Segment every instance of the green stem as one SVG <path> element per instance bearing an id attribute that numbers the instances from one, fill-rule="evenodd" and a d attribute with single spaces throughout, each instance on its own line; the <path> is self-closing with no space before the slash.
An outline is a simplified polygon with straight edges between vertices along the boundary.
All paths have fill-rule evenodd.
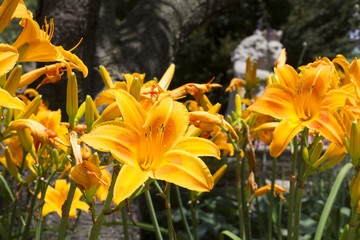
<path id="1" fill-rule="evenodd" d="M 183 209 L 184 209 L 181 198 L 179 186 L 175 185 L 176 192 L 176 196 L 178 201 L 180 213 L 186 231 L 189 239 L 192 240 L 193 240 L 192 234 L 191 233 L 190 228 Z"/>
<path id="2" fill-rule="evenodd" d="M 66 235 L 66 231 L 68 226 L 69 215 L 70 209 L 73 199 L 77 185 L 76 182 L 75 182 L 71 180 L 71 182 L 69 190 L 66 201 L 65 202 L 62 207 L 62 216 L 58 233 L 58 240 L 64 240 Z"/>
<path id="3" fill-rule="evenodd" d="M 105 220 L 107 215 L 106 216 L 105 211 L 109 209 L 112 200 L 115 183 L 120 169 L 114 168 L 111 184 L 109 188 L 107 197 L 104 203 L 100 213 L 96 221 L 93 225 L 91 229 L 89 240 L 94 240 L 98 239 L 99 234 L 102 226 Z"/>
<path id="4" fill-rule="evenodd" d="M 326 222 L 327 222 L 328 218 L 334 202 L 338 192 L 344 179 L 346 175 L 353 166 L 351 163 L 347 163 L 341 170 L 337 176 L 325 205 L 319 221 L 314 240 L 321 240 Z"/>
<path id="5" fill-rule="evenodd" d="M 167 216 L 168 232 L 168 236 L 169 240 L 173 240 L 174 238 L 174 231 L 173 227 L 171 211 L 170 196 L 171 183 L 168 183 L 168 184 L 165 195 L 166 196 L 165 201 L 167 212 Z"/>
<path id="6" fill-rule="evenodd" d="M 274 187 L 276 170 L 277 158 L 273 158 L 272 167 L 271 185 L 271 189 L 269 198 L 269 208 L 268 225 L 268 239 L 271 240 L 272 238 L 272 217 L 274 205 Z"/>
<path id="7" fill-rule="evenodd" d="M 239 223 L 239 227 L 240 235 L 242 239 L 245 239 L 244 222 L 243 210 L 242 205 L 242 200 L 241 181 L 241 172 L 240 153 L 238 150 L 236 153 L 236 185 L 237 195 L 238 209 Z"/>
<path id="8" fill-rule="evenodd" d="M 245 185 L 245 165 L 246 159 L 245 156 L 242 160 L 241 167 L 241 196 L 242 208 L 244 223 L 245 240 L 251 240 L 251 235 L 250 230 L 251 232 L 250 222 L 249 213 L 247 205 L 246 195 L 245 190 L 246 186 Z"/>
<path id="9" fill-rule="evenodd" d="M 288 231 L 288 238 L 286 239 L 290 240 L 292 239 L 293 229 L 293 214 L 294 210 L 295 190 L 295 176 L 297 160 L 298 150 L 297 141 L 297 137 L 295 136 L 292 141 L 293 141 L 293 150 L 291 166 L 290 179 L 290 184 L 288 202 L 289 202 L 288 209 L 287 227 Z"/>
<path id="10" fill-rule="evenodd" d="M 150 192 L 149 191 L 145 191 L 145 197 L 147 205 L 154 228 L 156 237 L 157 240 L 161 240 L 163 239 L 161 233 L 159 225 L 157 219 L 156 215 L 151 198 Z"/>
<path id="11" fill-rule="evenodd" d="M 300 222 L 301 213 L 302 203 L 303 187 L 300 179 L 299 185 L 297 188 L 296 196 L 295 211 L 294 228 L 293 240 L 298 240 L 299 236 Z"/>
<path id="12" fill-rule="evenodd" d="M 8 239 L 13 239 L 11 238 L 12 232 L 12 231 L 14 223 L 15 217 L 17 214 L 16 212 L 18 204 L 18 197 L 16 197 L 13 207 L 13 209 L 11 213 L 12 215 L 11 214 L 10 225 L 8 231 Z"/>
<path id="13" fill-rule="evenodd" d="M 355 240 L 356 235 L 356 231 L 359 221 L 359 215 L 357 213 L 356 208 L 358 207 L 356 207 L 352 209 L 351 218 L 350 223 L 349 221 L 349 226 L 346 237 L 346 240 Z"/>
<path id="14" fill-rule="evenodd" d="M 122 224 L 123 228 L 124 238 L 125 240 L 129 240 L 130 239 L 129 237 L 128 228 L 127 221 L 126 212 L 125 208 L 122 208 L 121 211 Z"/>
<path id="15" fill-rule="evenodd" d="M 194 240 L 198 240 L 197 231 L 197 206 L 198 202 L 197 198 L 192 196 L 191 199 L 191 212 L 193 228 Z M 189 193 L 192 195 L 194 195 L 194 193 L 192 192 Z"/>
<path id="16" fill-rule="evenodd" d="M 37 196 L 41 188 L 42 182 L 39 178 L 36 183 L 35 191 L 33 196 L 32 197 L 30 205 L 30 208 L 28 209 L 28 213 L 26 216 L 25 223 L 26 221 L 25 227 L 22 238 L 24 240 L 29 238 L 29 232 L 32 218 L 33 214 L 34 207 L 36 202 Z"/>

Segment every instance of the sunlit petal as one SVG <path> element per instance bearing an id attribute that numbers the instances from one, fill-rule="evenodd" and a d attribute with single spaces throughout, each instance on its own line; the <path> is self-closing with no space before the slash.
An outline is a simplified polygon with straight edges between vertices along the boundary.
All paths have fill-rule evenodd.
<path id="1" fill-rule="evenodd" d="M 297 119 L 298 117 L 295 108 L 294 102 L 295 94 L 290 88 L 283 86 L 279 84 L 273 84 L 266 87 L 266 88 L 262 96 L 255 101 L 249 108 L 250 110 L 262 113 L 262 114 L 269 115 L 275 118 L 280 119 Z"/>
<path id="2" fill-rule="evenodd" d="M 83 141 L 90 146 L 98 150 L 107 152 L 111 152 L 116 159 L 121 162 L 129 164 L 133 166 L 138 166 L 136 157 L 139 141 L 140 143 L 140 133 L 130 124 L 123 122 L 117 122 L 114 121 L 110 122 L 106 122 L 98 125 L 88 134 L 83 135 L 78 141 Z"/>
<path id="3" fill-rule="evenodd" d="M 149 177 L 146 173 L 142 172 L 135 168 L 128 165 L 124 165 L 121 169 L 115 183 L 114 190 L 113 201 L 115 205 L 116 205 L 120 204 L 123 200 L 131 196 L 132 193 L 146 181 Z"/>
<path id="4" fill-rule="evenodd" d="M 0 76 L 1 76 L 10 71 L 14 66 L 18 59 L 19 54 L 16 48 L 10 45 L 6 44 L 0 44 Z"/>
<path id="5" fill-rule="evenodd" d="M 218 147 L 212 142 L 206 139 L 197 137 L 185 137 L 172 149 L 177 150 L 182 150 L 188 152 L 197 156 L 211 156 L 220 159 L 220 152 Z"/>
<path id="6" fill-rule="evenodd" d="M 299 122 L 294 122 L 290 120 L 282 120 L 278 125 L 275 130 L 273 135 L 273 139 L 270 146 L 270 152 L 271 156 L 276 157 L 278 157 L 285 149 L 289 143 L 295 136 L 298 133 L 304 128 Z"/>
<path id="7" fill-rule="evenodd" d="M 287 64 L 282 67 L 278 68 L 274 68 L 274 71 L 276 75 L 279 79 L 279 83 L 290 88 L 291 89 L 295 90 L 296 88 L 296 83 L 298 76 L 298 74 L 294 68 Z"/>
<path id="8" fill-rule="evenodd" d="M 340 123 L 339 117 L 336 112 L 329 111 L 328 109 L 321 109 L 323 110 L 319 111 L 318 115 L 311 120 L 310 121 L 304 122 L 304 125 L 313 130 L 317 132 L 332 142 L 340 146 L 343 145 L 344 133 L 344 131 Z"/>
<path id="9" fill-rule="evenodd" d="M 116 97 L 116 101 L 118 105 L 123 118 L 125 122 L 130 123 L 137 129 L 141 129 L 146 119 L 146 114 L 142 107 L 141 106 L 135 99 L 135 98 L 125 91 L 121 90 L 119 90 L 115 92 Z"/>
<path id="10" fill-rule="evenodd" d="M 203 161 L 194 155 L 184 151 L 177 150 L 173 150 L 168 152 L 164 154 L 164 160 L 165 164 L 154 172 L 153 176 L 151 172 L 151 176 L 157 179 L 164 180 L 194 191 L 202 192 L 211 190 L 214 184 L 213 178 L 209 170 Z"/>

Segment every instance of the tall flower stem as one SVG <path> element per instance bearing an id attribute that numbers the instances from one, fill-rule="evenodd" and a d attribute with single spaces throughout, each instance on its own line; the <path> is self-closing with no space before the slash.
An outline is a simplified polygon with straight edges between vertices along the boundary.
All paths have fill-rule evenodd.
<path id="1" fill-rule="evenodd" d="M 159 225 L 157 219 L 156 215 L 151 198 L 150 192 L 149 191 L 145 191 L 145 197 L 148 209 L 150 214 L 151 220 L 153 224 L 156 237 L 157 240 L 161 240 L 163 239 L 161 233 Z"/>
<path id="2" fill-rule="evenodd" d="M 178 201 L 180 213 L 186 231 L 189 239 L 192 240 L 193 240 L 193 237 L 191 233 L 189 225 L 184 212 L 184 208 L 182 203 L 180 191 L 178 186 L 176 185 L 175 184 L 176 193 L 176 197 Z"/>
<path id="3" fill-rule="evenodd" d="M 59 229 L 58 240 L 64 240 L 66 235 L 66 233 L 69 217 L 69 213 L 70 209 L 73 199 L 77 185 L 76 182 L 72 181 L 71 182 L 67 198 L 65 202 L 62 207 L 62 216 Z"/>
<path id="4" fill-rule="evenodd" d="M 291 164 L 290 181 L 289 195 L 288 202 L 289 202 L 288 209 L 287 225 L 288 233 L 288 238 L 286 239 L 290 240 L 292 239 L 293 229 L 293 213 L 294 209 L 295 191 L 295 184 L 296 176 L 295 178 L 297 160 L 298 150 L 297 142 L 297 138 L 295 136 L 292 141 L 293 141 L 293 145 L 292 160 Z"/>
<path id="5" fill-rule="evenodd" d="M 236 185 L 237 195 L 238 207 L 239 225 L 240 235 L 241 235 L 244 240 L 245 238 L 244 223 L 244 219 L 242 203 L 242 199 L 241 182 L 241 162 L 240 152 L 238 151 L 236 151 Z"/>
<path id="6" fill-rule="evenodd" d="M 190 205 L 191 209 L 192 222 L 193 226 L 193 230 L 194 240 L 198 240 L 197 231 L 197 210 L 198 200 L 194 193 L 195 192 L 190 192 L 191 197 L 191 201 Z"/>
<path id="7" fill-rule="evenodd" d="M 303 180 L 300 179 L 298 185 L 296 192 L 295 212 L 294 225 L 293 240 L 297 240 L 299 237 L 300 223 L 301 211 L 302 205 L 303 187 Z"/>
<path id="8" fill-rule="evenodd" d="M 29 232 L 32 218 L 35 205 L 37 197 L 38 193 L 39 194 L 43 180 L 42 182 L 39 178 L 36 182 L 35 190 L 31 200 L 30 207 L 30 208 L 26 217 L 25 223 L 26 221 L 24 232 L 23 230 L 23 234 L 22 239 L 28 239 L 29 235 Z"/>
<path id="9" fill-rule="evenodd" d="M 174 231 L 172 221 L 171 209 L 170 198 L 171 183 L 168 183 L 165 194 L 166 197 L 165 202 L 167 211 L 167 215 L 168 231 L 168 236 L 169 240 L 173 240 L 174 238 Z"/>
<path id="10" fill-rule="evenodd" d="M 355 240 L 356 234 L 356 229 L 358 225 L 359 221 L 359 215 L 357 213 L 356 208 L 358 207 L 356 207 L 352 209 L 351 218 L 349 224 L 349 226 L 348 231 L 346 236 L 346 240 Z"/>
<path id="11" fill-rule="evenodd" d="M 128 226 L 126 218 L 126 212 L 125 208 L 122 208 L 121 211 L 121 215 L 123 228 L 124 238 L 125 240 L 129 240 Z"/>
<path id="12" fill-rule="evenodd" d="M 272 167 L 271 185 L 270 197 L 269 202 L 269 208 L 268 225 L 268 239 L 271 240 L 272 238 L 272 217 L 274 205 L 274 187 L 276 170 L 277 158 L 273 158 Z"/>
<path id="13" fill-rule="evenodd" d="M 92 227 L 91 230 L 89 239 L 92 240 L 97 240 L 102 226 L 105 220 L 107 215 L 106 216 L 105 211 L 109 209 L 112 200 L 113 194 L 113 192 L 117 176 L 118 176 L 119 170 L 118 168 L 114 168 L 111 184 L 109 188 L 107 197 L 104 203 L 100 213 L 98 217 Z"/>
<path id="14" fill-rule="evenodd" d="M 244 221 L 244 225 L 245 239 L 247 240 L 251 240 L 250 225 L 249 213 L 246 199 L 245 187 L 246 189 L 245 182 L 245 167 L 246 157 L 242 158 L 241 167 L 241 184 L 240 182 L 241 188 L 241 201 L 243 217 Z"/>

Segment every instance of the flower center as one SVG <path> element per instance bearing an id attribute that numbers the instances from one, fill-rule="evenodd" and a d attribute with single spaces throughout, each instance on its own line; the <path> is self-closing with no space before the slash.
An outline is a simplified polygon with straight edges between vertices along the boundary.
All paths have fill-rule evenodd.
<path id="1" fill-rule="evenodd" d="M 140 166 L 143 171 L 146 171 L 155 170 L 160 166 L 164 152 L 165 148 L 165 146 L 163 142 L 164 132 L 164 127 L 163 123 L 160 127 L 155 130 L 150 126 L 148 131 L 144 133 L 143 143 L 142 146 L 144 146 L 144 151 L 138 154 L 140 154 Z"/>

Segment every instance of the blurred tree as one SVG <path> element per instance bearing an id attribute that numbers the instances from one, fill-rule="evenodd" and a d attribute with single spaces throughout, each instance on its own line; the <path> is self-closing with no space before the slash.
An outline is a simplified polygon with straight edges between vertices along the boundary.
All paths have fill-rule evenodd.
<path id="1" fill-rule="evenodd" d="M 320 0 L 309 1 L 279 0 L 238 1 L 234 0 L 189 0 L 185 1 L 171 0 L 81 0 L 77 1 L 67 0 L 57 1 L 39 0 L 36 19 L 41 22 L 45 16 L 54 18 L 55 30 L 53 42 L 64 45 L 66 49 L 70 49 L 84 36 L 83 42 L 74 52 L 82 58 L 89 68 L 89 78 L 84 80 L 80 79 L 79 84 L 82 91 L 80 95 L 83 99 L 85 94 L 95 95 L 103 88 L 97 69 L 100 64 L 105 65 L 115 80 L 119 80 L 123 72 L 145 72 L 148 79 L 161 76 L 171 62 L 176 63 L 175 79 L 169 88 L 174 88 L 187 82 L 205 83 L 215 76 L 215 82 L 227 86 L 233 75 L 232 66 L 230 61 L 231 53 L 244 37 L 251 35 L 257 29 L 278 29 L 284 32 L 282 41 L 288 52 L 288 63 L 297 66 L 306 41 L 307 47 L 300 65 L 313 60 L 318 56 L 334 57 L 338 52 L 348 56 L 357 42 L 349 40 L 349 33 L 359 28 L 359 15 L 358 0 L 341 1 L 337 0 L 326 1 Z M 53 108 L 58 108 L 64 104 L 66 80 L 57 84 L 40 87 L 44 98 L 58 98 Z M 227 98 L 222 89 L 212 91 L 210 95 L 216 101 L 225 103 Z"/>
<path id="2" fill-rule="evenodd" d="M 69 0 L 56 1 L 48 0 L 39 0 L 37 18 L 40 23 L 45 17 L 54 18 L 55 30 L 53 40 L 54 44 L 61 44 L 67 49 L 71 49 L 83 36 L 85 40 L 73 51 L 80 57 L 89 68 L 89 75 L 87 79 L 82 79 L 78 74 L 80 93 L 80 99 L 84 100 L 85 94 L 95 95 L 102 89 L 102 82 L 97 71 L 99 64 L 105 65 L 115 80 L 120 80 L 120 74 L 126 72 L 145 72 L 148 80 L 154 77 L 160 77 L 174 59 L 175 53 L 181 45 L 181 40 L 185 38 L 195 29 L 212 16 L 236 3 L 236 0 L 189 0 L 185 1 L 171 0 L 151 0 L 135 1 L 123 0 L 119 1 L 113 0 L 81 0 L 77 1 Z M 65 99 L 66 81 L 62 81 L 56 84 L 48 84 L 39 89 L 45 98 L 56 98 L 57 101 L 49 101 L 54 104 L 51 108 L 58 108 L 64 105 Z"/>

